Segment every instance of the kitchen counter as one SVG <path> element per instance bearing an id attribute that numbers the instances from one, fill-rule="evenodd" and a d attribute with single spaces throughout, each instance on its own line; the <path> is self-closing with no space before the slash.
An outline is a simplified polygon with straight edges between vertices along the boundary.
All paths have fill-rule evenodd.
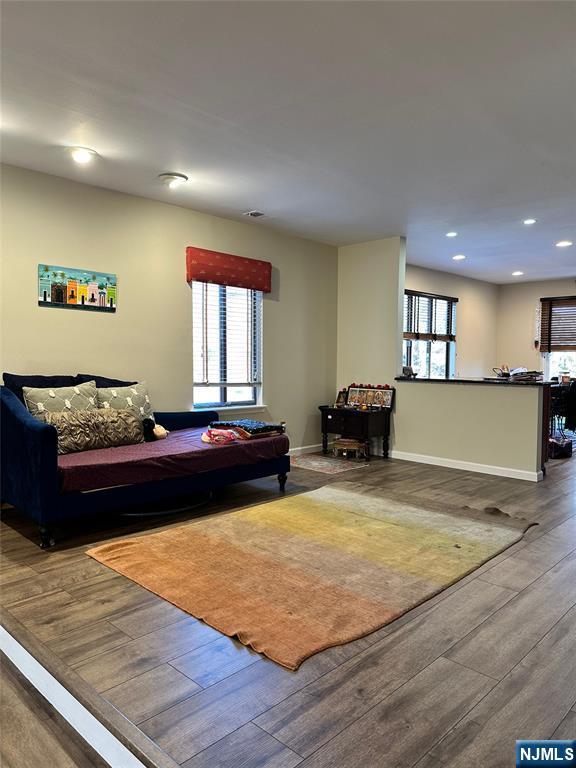
<path id="1" fill-rule="evenodd" d="M 431 379 L 425 378 L 412 378 L 396 377 L 394 381 L 401 382 L 415 383 L 461 385 L 466 384 L 478 384 L 491 386 L 516 387 L 540 387 L 549 386 L 557 382 L 543 381 L 534 382 L 518 381 L 511 381 L 511 379 L 494 377 L 486 378 L 457 378 L 445 379 L 435 378 Z"/>
<path id="2" fill-rule="evenodd" d="M 545 463 L 547 459 L 549 418 L 551 394 L 555 389 L 550 382 L 511 383 L 507 380 L 475 378 L 435 379 L 403 379 L 399 377 L 395 382 L 394 440 L 391 452 L 391 458 L 438 465 L 474 472 L 479 472 L 535 482 L 543 479 Z"/>

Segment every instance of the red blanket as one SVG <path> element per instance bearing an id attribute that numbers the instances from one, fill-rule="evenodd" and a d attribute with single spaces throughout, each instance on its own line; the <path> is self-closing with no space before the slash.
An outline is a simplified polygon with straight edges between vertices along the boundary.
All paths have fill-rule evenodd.
<path id="1" fill-rule="evenodd" d="M 123 485 L 155 481 L 236 466 L 255 464 L 262 461 L 273 459 L 288 453 L 289 441 L 285 434 L 220 445 L 206 444 L 201 441 L 202 428 L 172 431 L 166 439 L 153 442 L 66 454 L 58 457 L 60 492 L 86 491 Z"/>

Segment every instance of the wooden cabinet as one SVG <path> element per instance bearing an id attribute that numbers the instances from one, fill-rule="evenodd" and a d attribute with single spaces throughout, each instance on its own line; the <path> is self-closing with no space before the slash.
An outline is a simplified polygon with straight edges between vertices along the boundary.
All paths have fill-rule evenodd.
<path id="1" fill-rule="evenodd" d="M 364 441 L 367 457 L 370 457 L 370 444 L 371 438 L 382 437 L 382 455 L 387 459 L 389 448 L 390 420 L 390 408 L 363 411 L 349 408 L 336 408 L 329 406 L 320 406 L 322 418 L 322 444 L 324 453 L 328 453 L 328 434 L 336 434 L 349 438 L 353 438 Z"/>

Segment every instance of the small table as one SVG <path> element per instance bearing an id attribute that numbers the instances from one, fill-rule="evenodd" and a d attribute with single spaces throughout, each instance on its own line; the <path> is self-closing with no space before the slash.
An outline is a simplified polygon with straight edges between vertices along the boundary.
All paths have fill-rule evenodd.
<path id="1" fill-rule="evenodd" d="M 324 455 L 328 453 L 328 434 L 338 434 L 348 438 L 355 438 L 363 441 L 366 449 L 366 459 L 370 459 L 370 438 L 377 437 L 382 437 L 382 456 L 388 459 L 389 451 L 390 419 L 391 408 L 386 408 L 375 410 L 362 410 L 344 407 L 340 408 L 325 405 L 319 407 L 322 417 L 322 447 Z"/>

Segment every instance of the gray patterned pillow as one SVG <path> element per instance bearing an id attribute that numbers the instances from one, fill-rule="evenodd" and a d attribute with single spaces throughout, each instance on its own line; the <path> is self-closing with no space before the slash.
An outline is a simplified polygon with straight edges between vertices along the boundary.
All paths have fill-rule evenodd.
<path id="1" fill-rule="evenodd" d="M 98 388 L 97 393 L 98 403 L 98 407 L 108 409 L 130 410 L 139 415 L 141 419 L 148 418 L 154 420 L 153 411 L 148 394 L 147 386 L 145 382 L 141 382 L 129 386 L 121 387 Z"/>
<path id="2" fill-rule="evenodd" d="M 76 386 L 53 388 L 41 388 L 23 387 L 24 401 L 29 412 L 41 421 L 45 421 L 45 413 L 52 412 L 91 410 L 97 409 L 97 392 L 94 380 Z"/>
<path id="3" fill-rule="evenodd" d="M 144 441 L 142 420 L 133 412 L 113 409 L 98 409 L 89 411 L 70 411 L 51 413 L 46 413 L 46 422 L 56 427 L 58 434 L 58 453 L 60 454 L 140 443 Z"/>

